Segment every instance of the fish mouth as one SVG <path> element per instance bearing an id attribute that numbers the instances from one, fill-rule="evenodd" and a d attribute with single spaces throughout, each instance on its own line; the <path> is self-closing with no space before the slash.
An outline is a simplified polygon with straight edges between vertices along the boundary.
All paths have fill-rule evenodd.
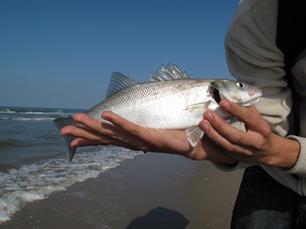
<path id="1" fill-rule="evenodd" d="M 215 101 L 215 102 L 219 104 L 220 100 L 221 102 L 222 96 L 217 88 L 211 85 L 209 88 L 209 92 L 211 96 Z"/>
<path id="2" fill-rule="evenodd" d="M 240 105 L 247 106 L 245 107 L 251 106 L 255 104 L 260 101 L 260 100 L 262 96 L 263 95 L 262 90 L 258 89 L 256 92 L 255 96 L 253 96 L 247 101 L 246 101 Z"/>
<path id="3" fill-rule="evenodd" d="M 252 106 L 253 105 L 260 101 L 260 97 L 255 97 L 257 98 L 253 98 L 248 101 L 245 102 L 240 105 L 242 105 L 246 107 Z"/>

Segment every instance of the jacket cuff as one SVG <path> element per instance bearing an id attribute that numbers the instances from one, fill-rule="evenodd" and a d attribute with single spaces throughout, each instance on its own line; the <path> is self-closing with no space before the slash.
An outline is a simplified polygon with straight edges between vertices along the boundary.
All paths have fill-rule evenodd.
<path id="1" fill-rule="evenodd" d="M 304 176 L 305 178 L 306 174 L 306 138 L 301 137 L 292 135 L 290 135 L 286 138 L 293 139 L 299 142 L 300 146 L 300 150 L 298 158 L 294 166 L 290 169 L 286 170 L 286 172 L 294 174 Z"/>

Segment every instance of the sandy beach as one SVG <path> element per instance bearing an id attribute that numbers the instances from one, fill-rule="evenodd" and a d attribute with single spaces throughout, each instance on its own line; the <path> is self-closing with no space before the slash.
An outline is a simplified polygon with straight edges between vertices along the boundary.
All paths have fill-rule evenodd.
<path id="1" fill-rule="evenodd" d="M 187 229 L 208 228 L 225 229 L 229 227 L 231 213 L 241 179 L 242 171 L 226 173 L 218 170 L 208 162 L 195 162 L 179 156 L 149 153 L 123 162 L 120 166 L 106 171 L 96 178 L 72 185 L 64 191 L 56 192 L 46 199 L 29 203 L 13 216 L 11 220 L 1 224 L 0 228 L 13 229 L 21 228 L 25 229 L 42 228 L 46 229 L 50 228 L 83 229 L 100 228 L 98 229 L 119 228 L 135 229 L 144 228 L 170 228 Z"/>

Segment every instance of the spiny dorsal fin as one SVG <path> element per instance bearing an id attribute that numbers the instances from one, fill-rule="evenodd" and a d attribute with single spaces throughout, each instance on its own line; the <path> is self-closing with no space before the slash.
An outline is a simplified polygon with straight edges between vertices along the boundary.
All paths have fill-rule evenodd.
<path id="1" fill-rule="evenodd" d="M 188 79 L 190 78 L 186 72 L 179 69 L 176 65 L 171 65 L 169 64 L 165 66 L 164 65 L 155 73 L 151 76 L 149 81 L 151 82 L 166 81 L 173 80 Z"/>
<path id="2" fill-rule="evenodd" d="M 116 92 L 117 92 L 124 89 L 135 85 L 139 83 L 138 82 L 126 76 L 121 73 L 117 72 L 113 72 L 111 78 L 106 95 L 107 98 Z"/>

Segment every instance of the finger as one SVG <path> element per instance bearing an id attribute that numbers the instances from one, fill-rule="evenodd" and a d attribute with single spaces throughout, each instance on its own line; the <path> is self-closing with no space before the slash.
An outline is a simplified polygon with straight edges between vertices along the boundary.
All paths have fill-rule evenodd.
<path id="1" fill-rule="evenodd" d="M 100 121 L 93 119 L 87 115 L 83 113 L 79 113 L 74 116 L 74 121 L 76 121 L 84 125 L 85 126 L 81 128 L 84 129 L 88 132 L 96 132 L 98 136 L 102 134 L 104 136 L 103 139 L 105 140 L 107 136 L 108 142 L 112 142 L 109 144 L 113 144 L 115 141 L 117 146 L 120 145 L 131 145 L 131 143 L 136 146 L 144 145 L 144 143 L 138 139 L 134 138 L 131 138 L 128 133 L 127 133 L 123 130 L 111 124 L 104 122 L 101 123 Z M 117 118 L 121 118 L 118 115 Z M 110 138 L 112 139 L 114 140 L 110 140 Z M 118 143 L 121 142 L 120 144 Z"/>
<path id="2" fill-rule="evenodd" d="M 101 145 L 102 143 L 98 141 L 94 141 L 81 138 L 77 138 L 73 140 L 70 144 L 71 147 L 73 148 L 77 147 L 90 146 L 94 146 Z"/>
<path id="3" fill-rule="evenodd" d="M 79 123 L 97 132 L 101 132 L 102 129 L 101 122 L 97 120 L 92 118 L 86 114 L 84 113 L 78 113 L 74 115 L 73 118 L 74 121 Z"/>
<path id="4" fill-rule="evenodd" d="M 97 141 L 104 144 L 111 144 L 111 138 L 101 135 L 97 135 L 96 133 L 90 132 L 91 131 L 83 128 L 79 128 L 75 126 L 65 126 L 61 131 L 62 134 L 66 136 L 69 135 L 77 138 L 81 138 L 86 139 L 90 141 Z"/>
<path id="5" fill-rule="evenodd" d="M 112 123 L 116 126 L 125 131 L 131 135 L 140 139 L 145 142 L 151 143 L 153 135 L 152 137 L 150 130 L 149 132 L 148 129 L 149 128 L 145 128 L 131 122 L 117 115 L 112 112 L 103 112 L 102 114 L 102 118 Z"/>
<path id="6" fill-rule="evenodd" d="M 249 132 L 245 132 L 241 131 L 227 123 L 227 122 L 215 113 L 211 111 L 207 111 L 204 115 L 204 119 L 208 120 L 211 126 L 221 135 L 230 142 L 235 144 L 252 147 L 256 145 L 257 145 L 257 143 L 262 141 L 262 137 L 260 135 L 250 131 Z"/>
<path id="7" fill-rule="evenodd" d="M 118 141 L 111 139 L 107 140 L 106 141 L 107 137 L 101 141 L 94 141 L 81 138 L 77 138 L 72 141 L 70 145 L 72 147 L 78 147 L 89 146 L 106 145 L 111 145 L 109 144 L 115 145 L 121 147 L 123 147 L 138 150 L 138 148 L 132 146 L 119 141 Z"/>
<path id="8" fill-rule="evenodd" d="M 71 126 L 72 127 L 68 127 L 68 130 L 64 130 L 66 133 L 66 135 L 72 135 L 78 139 L 83 139 L 87 140 L 87 143 L 94 143 L 95 146 L 97 142 L 100 145 L 113 145 L 128 148 L 136 150 L 145 148 L 146 149 L 143 145 L 134 143 L 134 145 L 128 144 L 127 142 L 115 139 L 107 136 L 101 135 L 97 135 L 88 131 L 84 129 Z M 85 144 L 84 140 L 83 143 Z"/>
<path id="9" fill-rule="evenodd" d="M 111 112 L 105 112 L 101 115 L 105 120 L 109 121 L 117 127 L 121 129 L 126 132 L 125 136 L 126 135 L 130 137 L 130 139 L 135 139 L 140 141 L 140 145 L 143 145 L 152 151 L 156 151 L 171 152 L 173 148 L 177 148 L 177 144 L 181 144 L 182 137 L 180 133 L 178 136 L 176 131 L 172 132 L 175 134 L 170 134 L 169 130 L 161 130 L 150 128 L 146 128 L 133 123 Z M 189 150 L 190 146 L 186 140 L 186 144 L 180 149 L 185 151 L 187 147 Z M 184 135 L 185 138 L 185 132 Z"/>
<path id="10" fill-rule="evenodd" d="M 146 128 L 131 122 L 111 112 L 102 112 L 102 117 L 106 120 L 110 122 L 115 126 L 126 132 L 125 135 L 129 136 L 130 140 L 136 139 L 142 143 L 139 145 L 143 145 L 152 151 L 172 152 L 174 148 L 178 148 L 178 145 L 182 144 L 186 137 L 184 131 L 182 137 L 182 131 L 175 130 L 171 131 L 167 130 L 161 130 L 150 128 Z M 186 144 L 180 147 L 180 151 L 185 151 L 190 149 L 190 144 L 186 140 Z"/>
<path id="11" fill-rule="evenodd" d="M 114 135 L 118 132 L 119 132 L 119 129 L 110 124 L 105 122 L 101 122 L 97 120 L 92 118 L 84 113 L 78 113 L 73 116 L 74 121 L 75 121 L 83 125 L 82 128 L 89 129 L 90 129 L 98 133 L 109 136 L 110 137 Z"/>
<path id="12" fill-rule="evenodd" d="M 122 142 L 123 143 L 129 146 L 128 148 L 133 149 L 146 151 L 149 147 L 148 143 L 138 137 L 140 136 L 135 136 L 123 129 L 117 126 L 113 123 L 112 124 L 106 123 L 102 123 L 103 131 L 102 131 L 105 135 Z"/>
<path id="13" fill-rule="evenodd" d="M 209 137 L 211 140 L 224 149 L 228 152 L 240 157 L 251 156 L 253 153 L 249 150 L 243 147 L 233 144 L 226 139 L 217 132 L 210 124 L 207 120 L 204 120 L 200 122 L 200 128 L 204 131 L 205 135 Z"/>
<path id="14" fill-rule="evenodd" d="M 82 124 L 82 127 L 69 126 L 62 128 L 62 133 L 65 135 L 73 135 L 74 137 L 83 138 L 92 141 L 97 141 L 101 144 L 110 144 L 123 147 L 128 148 L 135 150 L 146 150 L 149 148 L 147 143 L 126 132 L 122 129 L 118 127 L 108 123 L 104 123 L 97 120 L 91 118 L 87 115 L 83 113 L 79 113 L 74 116 L 74 120 Z M 116 118 L 121 119 L 121 118 L 113 113 L 110 113 L 116 116 Z"/>
<path id="15" fill-rule="evenodd" d="M 223 109 L 234 116 L 235 116 L 241 121 L 245 123 L 248 127 L 250 129 L 260 132 L 265 128 L 269 126 L 255 107 L 256 106 L 247 107 L 243 107 L 239 105 L 228 100 L 223 100 L 219 103 L 222 108 Z"/>
<path id="16" fill-rule="evenodd" d="M 124 130 L 118 127 L 111 123 L 109 123 L 103 122 L 102 124 L 101 122 L 101 127 L 102 127 L 100 132 L 104 135 L 123 141 L 127 138 L 129 134 Z"/>

